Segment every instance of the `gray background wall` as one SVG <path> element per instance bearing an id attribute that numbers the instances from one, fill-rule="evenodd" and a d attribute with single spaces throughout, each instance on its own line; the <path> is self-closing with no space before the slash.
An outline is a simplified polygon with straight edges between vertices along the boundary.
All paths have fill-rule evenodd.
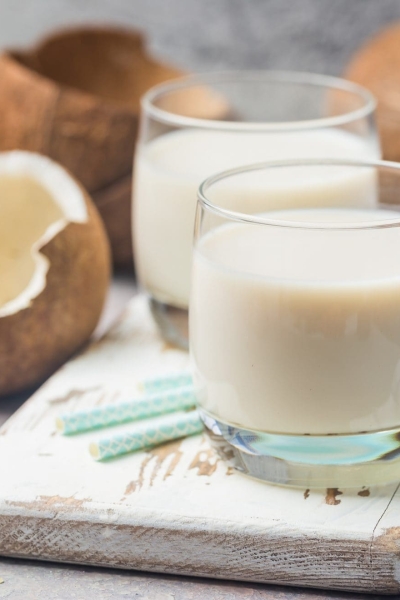
<path id="1" fill-rule="evenodd" d="M 400 20 L 400 0 L 0 0 L 0 47 L 27 46 L 52 28 L 87 22 L 112 23 L 139 28 L 147 32 L 150 45 L 154 52 L 171 60 L 181 67 L 200 70 L 225 67 L 248 68 L 290 68 L 332 73 L 340 73 L 352 53 L 363 40 L 383 26 L 395 20 Z"/>

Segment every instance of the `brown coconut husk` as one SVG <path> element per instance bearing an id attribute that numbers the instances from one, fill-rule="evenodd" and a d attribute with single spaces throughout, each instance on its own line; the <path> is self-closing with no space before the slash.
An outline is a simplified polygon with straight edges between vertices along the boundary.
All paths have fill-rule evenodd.
<path id="1" fill-rule="evenodd" d="M 108 186 L 96 192 L 92 193 L 92 197 L 104 222 L 109 239 L 112 240 L 112 245 L 114 260 L 118 258 L 118 265 L 123 266 L 128 266 L 132 265 L 132 246 L 131 235 L 132 228 L 131 217 L 132 173 L 119 179 Z"/>
<path id="2" fill-rule="evenodd" d="M 89 339 L 100 318 L 109 284 L 110 272 L 110 255 L 108 239 L 98 212 L 86 190 L 76 181 L 79 192 L 78 200 L 86 206 L 87 218 L 82 222 L 69 221 L 59 232 L 54 234 L 37 249 L 49 262 L 44 289 L 31 297 L 28 304 L 5 315 L 0 314 L 0 397 L 25 390 L 42 382 L 60 366 Z M 70 177 L 67 172 L 64 177 Z"/>
<path id="3" fill-rule="evenodd" d="M 141 34 L 116 29 L 94 28 L 83 28 L 57 33 L 41 42 L 37 47 L 27 52 L 5 52 L 0 57 L 0 75 L 2 90 L 0 97 L 0 150 L 23 149 L 42 153 L 61 163 L 72 172 L 95 197 L 107 198 L 107 211 L 102 211 L 110 238 L 115 263 L 120 266 L 131 263 L 131 235 L 128 227 L 131 201 L 130 188 L 121 194 L 120 181 L 131 176 L 132 161 L 138 126 L 140 98 L 146 90 L 158 83 L 181 75 L 181 71 L 158 62 L 147 54 Z M 106 223 L 109 217 L 113 223 Z"/>
<path id="4" fill-rule="evenodd" d="M 349 79 L 364 86 L 374 94 L 378 102 L 377 117 L 382 146 L 383 156 L 386 160 L 400 161 L 400 24 L 398 23 L 385 29 L 369 40 L 354 55 L 345 72 L 345 76 Z"/>
<path id="5" fill-rule="evenodd" d="M 47 378 L 87 341 L 97 324 L 103 307 L 110 274 L 108 249 L 102 223 L 88 196 L 86 195 L 89 216 L 88 223 L 83 225 L 71 223 L 41 251 L 51 262 L 46 288 L 32 303 L 31 307 L 6 318 L 0 319 L 0 396 L 22 391 L 40 383 Z"/>

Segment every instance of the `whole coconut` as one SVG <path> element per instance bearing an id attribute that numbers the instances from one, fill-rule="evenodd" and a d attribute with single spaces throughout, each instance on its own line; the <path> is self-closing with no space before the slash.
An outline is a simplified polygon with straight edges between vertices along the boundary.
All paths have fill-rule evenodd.
<path id="1" fill-rule="evenodd" d="M 110 251 L 104 227 L 88 194 L 64 168 L 44 156 L 24 151 L 0 152 L 0 396 L 21 391 L 43 381 L 88 339 L 97 324 L 104 302 L 110 275 Z"/>

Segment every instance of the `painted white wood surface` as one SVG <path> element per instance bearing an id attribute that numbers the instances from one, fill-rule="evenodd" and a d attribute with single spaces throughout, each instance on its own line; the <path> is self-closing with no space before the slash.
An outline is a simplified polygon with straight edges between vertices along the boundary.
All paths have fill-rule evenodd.
<path id="1" fill-rule="evenodd" d="M 396 593 L 400 591 L 400 494 L 396 485 L 368 490 L 295 490 L 266 485 L 238 473 L 216 456 L 204 435 L 176 442 L 145 452 L 140 452 L 106 463 L 95 463 L 88 454 L 87 445 L 102 432 L 67 438 L 56 433 L 54 419 L 59 412 L 122 400 L 135 394 L 137 382 L 147 377 L 187 368 L 188 355 L 169 347 L 158 336 L 143 297 L 132 300 L 121 321 L 101 340 L 93 344 L 82 354 L 62 367 L 0 430 L 0 554 L 162 572 L 371 592 Z"/>

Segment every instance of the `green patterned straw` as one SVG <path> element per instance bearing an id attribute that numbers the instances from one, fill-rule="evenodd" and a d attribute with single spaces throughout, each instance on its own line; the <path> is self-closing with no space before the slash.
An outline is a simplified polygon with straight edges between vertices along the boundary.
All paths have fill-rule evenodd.
<path id="1" fill-rule="evenodd" d="M 64 434 L 67 435 L 88 431 L 107 426 L 110 426 L 157 416 L 172 412 L 185 410 L 193 408 L 196 403 L 196 396 L 194 386 L 188 386 L 180 389 L 166 391 L 139 399 L 126 402 L 113 404 L 77 412 L 61 415 L 56 420 L 57 429 Z"/>
<path id="2" fill-rule="evenodd" d="M 191 374 L 188 372 L 178 372 L 162 377 L 149 379 L 144 381 L 140 383 L 140 387 L 144 392 L 149 394 L 163 392 L 161 391 L 169 390 L 174 388 L 193 385 L 193 380 Z"/>
<path id="3" fill-rule="evenodd" d="M 203 430 L 202 423 L 197 410 L 184 413 L 176 413 L 168 415 L 137 424 L 136 427 L 129 432 L 124 434 L 119 434 L 108 438 L 104 438 L 90 444 L 89 449 L 91 456 L 95 459 L 99 461 L 116 457 L 137 450 L 155 446 L 173 440 L 199 433 Z"/>

